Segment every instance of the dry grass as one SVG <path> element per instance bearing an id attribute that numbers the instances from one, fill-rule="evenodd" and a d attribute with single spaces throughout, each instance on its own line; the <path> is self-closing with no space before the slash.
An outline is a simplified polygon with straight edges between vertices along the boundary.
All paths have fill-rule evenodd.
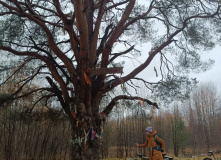
<path id="1" fill-rule="evenodd" d="M 174 157 L 174 160 L 202 160 L 207 157 L 208 158 L 213 158 L 212 156 L 208 156 L 207 153 L 208 152 L 195 153 L 195 154 L 191 152 L 191 149 L 186 148 L 184 154 L 180 153 L 180 155 L 179 157 L 175 157 L 173 153 L 173 150 L 167 150 L 167 156 Z M 143 153 L 143 150 L 139 150 L 131 148 L 129 148 L 129 153 L 127 158 L 124 157 L 126 157 L 125 153 L 121 154 L 122 155 L 120 156 L 124 158 L 109 158 L 103 160 L 129 160 L 131 158 L 135 158 L 139 160 L 140 160 L 136 155 L 136 153 Z M 118 153 L 120 152 L 117 147 L 110 147 L 108 151 L 108 152 L 109 157 L 117 157 L 120 155 L 117 156 L 117 151 Z M 221 160 L 221 152 L 217 153 L 215 153 L 215 157 L 219 159 L 217 160 Z M 220 149 L 215 148 L 211 149 L 215 151 L 216 151 Z M 201 153 L 205 153 L 206 154 L 201 154 Z M 148 154 L 147 152 L 146 155 Z"/>
<path id="2" fill-rule="evenodd" d="M 177 157 L 175 157 L 170 155 L 168 156 L 174 157 L 174 160 L 202 160 L 207 157 L 208 157 L 213 159 L 213 157 L 203 155 L 193 156 L 192 157 L 192 158 Z M 108 159 L 103 159 L 106 160 L 127 160 L 130 158 L 110 158 Z M 216 154 L 215 157 L 219 159 L 217 160 L 221 160 L 221 154 Z"/>

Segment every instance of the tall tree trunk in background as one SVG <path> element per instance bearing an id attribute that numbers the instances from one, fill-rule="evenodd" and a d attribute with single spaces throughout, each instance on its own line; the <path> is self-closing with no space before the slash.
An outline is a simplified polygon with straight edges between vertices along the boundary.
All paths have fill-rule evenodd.
<path id="1" fill-rule="evenodd" d="M 174 154 L 177 158 L 179 156 L 179 152 L 181 148 L 182 144 L 183 146 L 186 140 L 187 140 L 186 136 L 185 129 L 184 121 L 180 112 L 178 108 L 178 106 L 176 103 L 174 106 L 173 114 L 171 118 L 171 124 L 173 140 L 174 150 Z"/>

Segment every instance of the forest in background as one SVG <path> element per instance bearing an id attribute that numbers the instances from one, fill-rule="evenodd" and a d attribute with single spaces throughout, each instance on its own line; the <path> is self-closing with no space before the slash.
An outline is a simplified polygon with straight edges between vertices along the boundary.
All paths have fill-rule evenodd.
<path id="1" fill-rule="evenodd" d="M 105 140 L 107 146 L 110 146 L 108 151 L 112 154 L 107 153 L 106 156 L 115 154 L 115 157 L 131 157 L 137 153 L 143 153 L 147 154 L 147 149 L 139 149 L 134 147 L 134 143 L 144 144 L 145 138 L 145 128 L 150 125 L 158 132 L 166 144 L 166 152 L 177 157 L 187 156 L 190 157 L 194 155 L 206 154 L 210 150 L 217 152 L 221 152 L 221 98 L 216 88 L 217 87 L 210 83 L 199 85 L 199 87 L 191 94 L 190 100 L 183 102 L 175 102 L 168 108 L 163 108 L 159 110 L 155 110 L 151 109 L 149 113 L 145 112 L 142 104 L 137 104 L 138 108 L 133 110 L 127 111 L 119 110 L 115 119 L 109 122 L 106 128 L 107 136 Z M 132 116 L 122 117 L 122 112 L 131 112 Z"/>
<path id="2" fill-rule="evenodd" d="M 175 102 L 169 107 L 165 107 L 161 106 L 159 110 L 148 108 L 138 101 L 137 105 L 124 102 L 118 104 L 114 112 L 108 119 L 105 125 L 103 135 L 102 154 L 102 158 L 108 158 L 112 157 L 116 158 L 131 157 L 141 152 L 147 154 L 147 149 L 140 149 L 134 146 L 134 143 L 143 143 L 145 140 L 145 128 L 150 125 L 158 132 L 166 144 L 166 152 L 178 156 L 182 156 L 186 154 L 191 155 L 206 154 L 208 150 L 221 151 L 221 98 L 214 84 L 208 83 L 199 86 L 191 95 L 190 100 L 183 102 Z M 30 97 L 20 101 L 16 101 L 1 108 L 0 115 L 0 159 L 5 159 L 9 160 L 16 159 L 68 159 L 71 151 L 70 144 L 71 143 L 70 126 L 68 119 L 61 111 L 56 110 L 52 110 L 44 106 L 38 106 L 33 109 L 28 108 L 34 97 Z"/>

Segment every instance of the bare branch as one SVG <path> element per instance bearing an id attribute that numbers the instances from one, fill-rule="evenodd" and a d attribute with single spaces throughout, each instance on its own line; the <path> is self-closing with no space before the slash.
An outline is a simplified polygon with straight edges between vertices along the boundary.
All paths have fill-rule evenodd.
<path id="1" fill-rule="evenodd" d="M 112 33 L 112 34 L 106 44 L 106 46 L 103 53 L 102 58 L 101 67 L 107 67 L 108 62 L 108 58 L 111 50 L 110 50 L 112 47 L 115 41 L 118 39 L 122 32 L 122 29 L 121 28 L 123 27 L 131 13 L 133 8 L 135 4 L 135 0 L 130 0 L 121 19 Z"/>
<path id="2" fill-rule="evenodd" d="M 112 54 L 115 55 L 109 60 L 108 64 L 109 62 L 109 64 L 114 61 L 114 59 L 115 59 L 120 56 L 128 53 L 132 50 L 134 49 L 134 45 L 130 47 L 130 48 L 123 52 L 117 53 Z"/>
<path id="3" fill-rule="evenodd" d="M 116 101 L 123 99 L 126 100 L 138 100 L 140 99 L 147 103 L 148 105 L 152 105 L 152 106 L 157 108 L 158 109 L 159 109 L 158 105 L 156 104 L 158 103 L 152 102 L 150 100 L 136 96 L 132 97 L 124 95 L 120 95 L 118 96 L 117 96 L 114 98 L 112 100 L 105 108 L 103 111 L 104 114 L 107 115 L 111 112 L 113 108 L 116 103 Z"/>
<path id="4" fill-rule="evenodd" d="M 183 22 L 183 26 L 179 29 L 177 30 L 169 36 L 168 37 L 166 41 L 161 44 L 161 45 L 157 47 L 151 52 L 145 62 L 136 68 L 130 73 L 124 77 L 123 77 L 120 79 L 114 81 L 112 87 L 109 86 L 109 84 L 104 84 L 104 86 L 102 88 L 102 93 L 106 93 L 107 92 L 118 85 L 121 84 L 121 80 L 123 80 L 125 82 L 133 78 L 144 69 L 148 66 L 156 54 L 163 50 L 165 47 L 169 46 L 169 44 L 173 42 L 173 38 L 178 34 L 184 30 L 187 26 L 190 20 L 197 18 L 211 18 L 218 14 L 221 6 L 220 5 L 217 9 L 217 11 L 212 14 L 208 15 L 196 15 L 186 18 Z"/>

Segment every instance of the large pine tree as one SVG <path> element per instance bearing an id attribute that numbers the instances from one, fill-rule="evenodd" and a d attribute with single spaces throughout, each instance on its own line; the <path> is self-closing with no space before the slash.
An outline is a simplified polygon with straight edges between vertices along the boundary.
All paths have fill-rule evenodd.
<path id="1" fill-rule="evenodd" d="M 220 3 L 216 0 L 135 0 L 37 0 L 0 0 L 0 55 L 11 54 L 21 57 L 23 63 L 18 63 L 16 69 L 7 68 L 7 74 L 3 72 L 5 68 L 0 71 L 8 77 L 1 80 L 1 86 L 23 67 L 31 66 L 24 79 L 20 81 L 16 91 L 1 101 L 12 100 L 37 92 L 43 92 L 42 96 L 37 102 L 44 98 L 47 100 L 56 97 L 69 119 L 72 126 L 72 159 L 81 160 L 94 160 L 100 158 L 99 148 L 103 122 L 118 101 L 122 99 L 133 100 L 140 100 L 149 105 L 158 106 L 148 98 L 130 94 L 124 85 L 136 89 L 136 82 L 140 81 L 157 95 L 182 98 L 186 96 L 192 84 L 188 78 L 179 73 L 193 69 L 201 70 L 207 68 L 210 63 L 201 63 L 199 52 L 203 49 L 211 49 L 214 45 L 213 32 L 217 30 L 213 24 L 219 23 Z M 156 55 L 160 56 L 160 67 L 154 70 L 161 79 L 156 82 L 148 82 L 148 75 L 144 80 L 136 75 L 148 67 Z M 127 74 L 120 77 L 116 72 L 121 72 L 121 68 L 116 67 L 122 58 L 132 60 L 137 57 L 135 53 L 141 53 L 144 60 Z M 100 112 L 102 99 L 111 91 L 117 86 L 121 86 L 124 91 L 124 95 L 117 95 L 111 99 L 109 104 Z M 33 80 L 40 82 L 39 88 L 25 92 L 20 92 Z M 139 51 L 136 47 L 138 43 L 150 43 L 153 48 Z M 167 57 L 170 53 L 177 58 L 179 67 L 175 68 Z M 120 46 L 122 51 L 118 53 L 114 52 L 116 46 Z M 123 63 L 121 63 L 118 67 L 123 67 Z M 47 85 L 42 78 L 47 80 Z"/>

